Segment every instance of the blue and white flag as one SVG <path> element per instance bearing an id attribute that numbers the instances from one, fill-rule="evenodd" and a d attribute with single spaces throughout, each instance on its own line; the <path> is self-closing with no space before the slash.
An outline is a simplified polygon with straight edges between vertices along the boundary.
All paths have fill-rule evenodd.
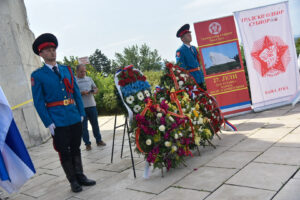
<path id="1" fill-rule="evenodd" d="M 22 139 L 18 129 L 13 118 L 12 110 L 11 110 L 8 102 L 0 85 L 0 186 L 4 189 L 9 193 L 17 192 L 25 182 L 29 179 L 36 173 L 32 162 L 25 145 Z"/>

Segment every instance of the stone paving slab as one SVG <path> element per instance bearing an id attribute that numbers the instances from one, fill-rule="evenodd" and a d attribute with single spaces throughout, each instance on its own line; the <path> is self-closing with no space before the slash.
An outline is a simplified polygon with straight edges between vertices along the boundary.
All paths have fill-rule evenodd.
<path id="1" fill-rule="evenodd" d="M 64 176 L 65 176 L 65 174 L 62 168 L 63 167 L 58 167 L 58 168 L 51 170 L 44 171 L 46 172 L 43 174 L 47 174 L 52 175 L 57 177 Z"/>
<path id="2" fill-rule="evenodd" d="M 299 126 L 295 128 L 291 133 L 292 134 L 300 134 L 300 126 Z"/>
<path id="3" fill-rule="evenodd" d="M 291 179 L 279 192 L 273 199 L 274 200 L 299 200 L 300 196 L 300 180 L 298 179 Z"/>
<path id="4" fill-rule="evenodd" d="M 270 191 L 258 189 L 243 187 L 228 185 L 224 184 L 217 190 L 209 196 L 204 200 L 270 200 L 275 193 L 274 191 Z"/>
<path id="5" fill-rule="evenodd" d="M 294 166 L 282 165 L 271 164 L 257 163 L 250 163 L 250 164 L 236 174 L 225 183 L 242 186 L 246 186 L 260 189 L 271 190 L 275 191 L 280 189 L 280 188 L 289 178 L 293 177 L 292 176 L 298 168 L 298 167 Z"/>
<path id="6" fill-rule="evenodd" d="M 36 200 L 36 198 L 28 196 L 23 194 L 19 194 L 20 195 L 16 196 L 16 198 L 13 199 L 15 200 Z"/>
<path id="7" fill-rule="evenodd" d="M 48 182 L 52 180 L 53 181 L 57 181 L 57 179 L 58 177 L 51 175 L 46 174 L 42 174 L 40 175 L 36 175 L 31 179 L 35 181 L 28 181 L 26 185 L 24 185 L 21 189 L 21 191 L 26 191 L 32 188 L 34 188 L 41 185 L 42 184 L 46 182 Z"/>
<path id="8" fill-rule="evenodd" d="M 266 150 L 272 145 L 276 142 L 276 139 L 264 140 L 266 139 L 261 139 L 247 138 L 231 148 L 230 147 L 230 151 L 255 151 L 262 152 Z"/>
<path id="9" fill-rule="evenodd" d="M 262 127 L 268 124 L 266 123 L 268 122 L 251 122 L 250 120 L 244 123 L 235 125 L 239 133 L 248 134 L 252 134 L 259 130 Z"/>
<path id="10" fill-rule="evenodd" d="M 269 149 L 257 158 L 256 157 L 255 162 L 272 163 L 280 164 L 293 165 L 300 165 L 300 148 L 280 147 L 272 147 Z"/>
<path id="11" fill-rule="evenodd" d="M 247 138 L 247 136 L 243 134 L 241 134 L 234 132 L 235 133 L 230 132 L 232 133 L 226 133 L 220 134 L 221 140 L 216 137 L 212 140 L 212 143 L 217 146 L 223 146 L 230 147 L 234 145 Z"/>
<path id="12" fill-rule="evenodd" d="M 300 179 L 300 171 L 298 171 L 294 176 L 293 178 L 298 179 Z"/>
<path id="13" fill-rule="evenodd" d="M 205 191 L 209 191 L 211 192 L 218 188 L 221 185 L 228 179 L 238 171 L 237 169 L 216 168 L 214 168 L 216 167 L 201 167 L 196 171 L 192 172 L 192 173 L 185 177 L 173 186 L 178 186 L 184 188 L 199 190 Z"/>
<path id="14" fill-rule="evenodd" d="M 274 128 L 265 128 L 261 129 L 254 134 L 250 136 L 249 137 L 249 138 L 260 139 L 269 138 L 276 139 L 278 140 L 282 138 L 293 130 L 293 128 L 283 127 L 279 127 L 281 128 L 272 129 Z"/>
<path id="15" fill-rule="evenodd" d="M 200 157 L 197 151 L 194 151 L 193 154 L 195 156 L 186 158 L 186 162 L 187 168 L 191 169 L 192 172 L 193 170 L 203 166 L 212 160 L 219 155 L 225 152 L 230 147 L 224 147 L 218 146 L 215 150 L 214 148 L 209 146 L 204 148 L 202 147 L 199 148 L 200 152 Z"/>
<path id="16" fill-rule="evenodd" d="M 191 169 L 184 167 L 180 168 L 178 168 L 174 170 L 172 169 L 168 172 L 164 171 L 164 177 L 162 177 L 161 170 L 155 170 L 148 179 L 140 179 L 135 182 L 127 187 L 129 189 L 146 192 L 151 193 L 158 194 L 165 190 L 176 182 L 184 177 L 191 172 Z"/>
<path id="17" fill-rule="evenodd" d="M 284 121 L 285 128 L 286 127 L 294 128 L 299 126 L 298 120 L 299 122 L 300 118 L 300 115 L 298 114 L 291 114 L 293 115 L 281 116 L 280 118 L 274 119 L 270 119 L 269 122 L 272 123 L 283 123 L 283 119 Z"/>
<path id="18" fill-rule="evenodd" d="M 123 190 L 115 190 L 111 195 L 107 196 L 103 196 L 101 193 L 93 197 L 89 199 L 91 200 L 128 200 L 147 200 L 151 199 L 156 195 L 142 192 L 125 189 L 121 189 Z"/>
<path id="19" fill-rule="evenodd" d="M 74 195 L 73 196 L 77 197 L 77 198 L 90 200 L 95 199 L 101 199 L 101 197 L 107 198 L 108 197 L 112 195 L 117 191 L 121 190 L 125 191 L 127 190 L 125 190 L 127 186 L 132 184 L 139 180 L 142 176 L 142 172 L 140 171 L 136 171 L 137 173 L 137 179 L 134 179 L 132 172 L 132 170 L 127 170 L 125 171 L 117 174 L 113 176 L 107 178 L 99 182 L 94 186 L 87 188 L 87 190 Z M 126 196 L 126 193 L 124 193 L 124 196 Z"/>
<path id="20" fill-rule="evenodd" d="M 60 187 L 64 187 L 69 185 L 68 181 L 66 180 L 65 176 L 62 176 L 55 179 L 49 180 L 51 181 L 46 181 L 34 187 L 23 192 L 23 194 L 33 197 L 37 198 L 49 193 L 50 192 L 54 190 L 56 190 L 60 188 Z"/>
<path id="21" fill-rule="evenodd" d="M 208 192 L 198 191 L 186 189 L 180 188 L 170 187 L 170 188 L 158 195 L 151 199 L 152 200 L 191 200 L 202 200 L 207 196 L 210 194 Z"/>
<path id="22" fill-rule="evenodd" d="M 0 192 L 0 199 L 20 199 L 24 200 L 41 199 L 77 200 L 104 199 L 139 199 L 143 200 L 172 199 L 239 200 L 267 200 L 272 198 L 277 192 L 278 198 L 286 193 L 290 193 L 293 198 L 296 194 L 289 188 L 299 188 L 297 184 L 300 179 L 300 172 L 297 171 L 300 165 L 299 153 L 300 149 L 300 103 L 294 108 L 288 106 L 262 112 L 238 116 L 228 120 L 238 128 L 238 132 L 223 131 L 220 135 L 222 140 L 214 138 L 213 143 L 217 146 L 216 150 L 210 146 L 200 148 L 201 156 L 199 156 L 197 151 L 193 151 L 193 157 L 185 158 L 187 166 L 165 172 L 162 179 L 160 170 L 156 169 L 149 179 L 143 179 L 144 163 L 144 156 L 134 153 L 137 178 L 134 179 L 131 164 L 127 135 L 126 134 L 123 159 L 119 158 L 122 143 L 123 129 L 117 129 L 116 133 L 114 155 L 114 162 L 110 164 L 114 116 L 100 117 L 99 122 L 103 140 L 108 144 L 104 147 L 97 147 L 89 125 L 92 147 L 92 151 L 86 151 L 83 142 L 81 147 L 84 166 L 84 170 L 88 177 L 96 180 L 98 185 L 90 187 L 83 187 L 83 191 L 79 193 L 72 193 L 59 162 L 58 154 L 53 148 L 51 139 L 37 147 L 30 148 L 29 152 L 38 173 L 23 186 L 20 192 L 12 195 L 8 195 Z M 117 125 L 124 123 L 124 116 L 118 116 Z"/>
<path id="23" fill-rule="evenodd" d="M 205 165 L 208 166 L 214 167 L 231 168 L 236 168 L 238 169 L 242 168 L 246 165 L 261 153 L 257 152 L 240 152 L 230 151 L 226 151 L 218 156 L 214 159 Z"/>
<path id="24" fill-rule="evenodd" d="M 300 134 L 294 134 L 292 133 L 287 135 L 279 141 L 277 143 L 275 146 L 288 147 L 296 147 L 300 148 Z"/>

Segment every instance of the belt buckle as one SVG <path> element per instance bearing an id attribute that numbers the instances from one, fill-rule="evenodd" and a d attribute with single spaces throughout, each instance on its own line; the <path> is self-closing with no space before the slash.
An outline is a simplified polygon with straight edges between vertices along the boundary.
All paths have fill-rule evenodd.
<path id="1" fill-rule="evenodd" d="M 67 99 L 63 100 L 64 107 L 65 106 L 69 105 L 69 99 Z"/>

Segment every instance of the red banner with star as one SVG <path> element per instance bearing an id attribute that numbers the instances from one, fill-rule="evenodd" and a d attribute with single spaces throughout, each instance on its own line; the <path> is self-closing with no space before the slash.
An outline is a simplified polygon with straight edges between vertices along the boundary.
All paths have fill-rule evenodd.
<path id="1" fill-rule="evenodd" d="M 199 52 L 204 74 L 206 86 L 209 94 L 213 95 L 216 99 L 221 109 L 224 116 L 237 115 L 251 110 L 251 106 L 247 83 L 246 81 L 244 68 L 237 35 L 233 16 L 226 17 L 200 22 L 194 24 L 195 32 L 199 48 Z"/>
<path id="2" fill-rule="evenodd" d="M 251 92 L 251 97 L 254 111 L 258 111 L 291 103 L 292 100 L 299 91 L 299 73 L 297 65 L 297 58 L 293 35 L 292 34 L 287 2 L 283 2 L 267 6 L 236 12 L 235 17 L 240 30 L 241 35 L 244 47 L 245 55 L 249 77 Z"/>

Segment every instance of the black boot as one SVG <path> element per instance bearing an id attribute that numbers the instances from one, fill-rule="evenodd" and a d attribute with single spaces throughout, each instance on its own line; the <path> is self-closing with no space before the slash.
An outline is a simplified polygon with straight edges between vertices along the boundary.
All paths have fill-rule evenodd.
<path id="1" fill-rule="evenodd" d="M 89 186 L 95 185 L 96 183 L 96 181 L 89 179 L 83 174 L 83 170 L 81 158 L 81 155 L 76 155 L 78 156 L 73 156 L 72 159 L 73 159 L 73 163 L 77 179 L 80 185 Z"/>
<path id="2" fill-rule="evenodd" d="M 73 164 L 71 160 L 67 160 L 69 161 L 65 161 L 61 163 L 67 178 L 70 183 L 71 189 L 73 192 L 78 193 L 76 192 L 81 192 L 82 190 L 82 188 L 80 184 L 78 183 L 76 175 L 74 169 Z"/>

